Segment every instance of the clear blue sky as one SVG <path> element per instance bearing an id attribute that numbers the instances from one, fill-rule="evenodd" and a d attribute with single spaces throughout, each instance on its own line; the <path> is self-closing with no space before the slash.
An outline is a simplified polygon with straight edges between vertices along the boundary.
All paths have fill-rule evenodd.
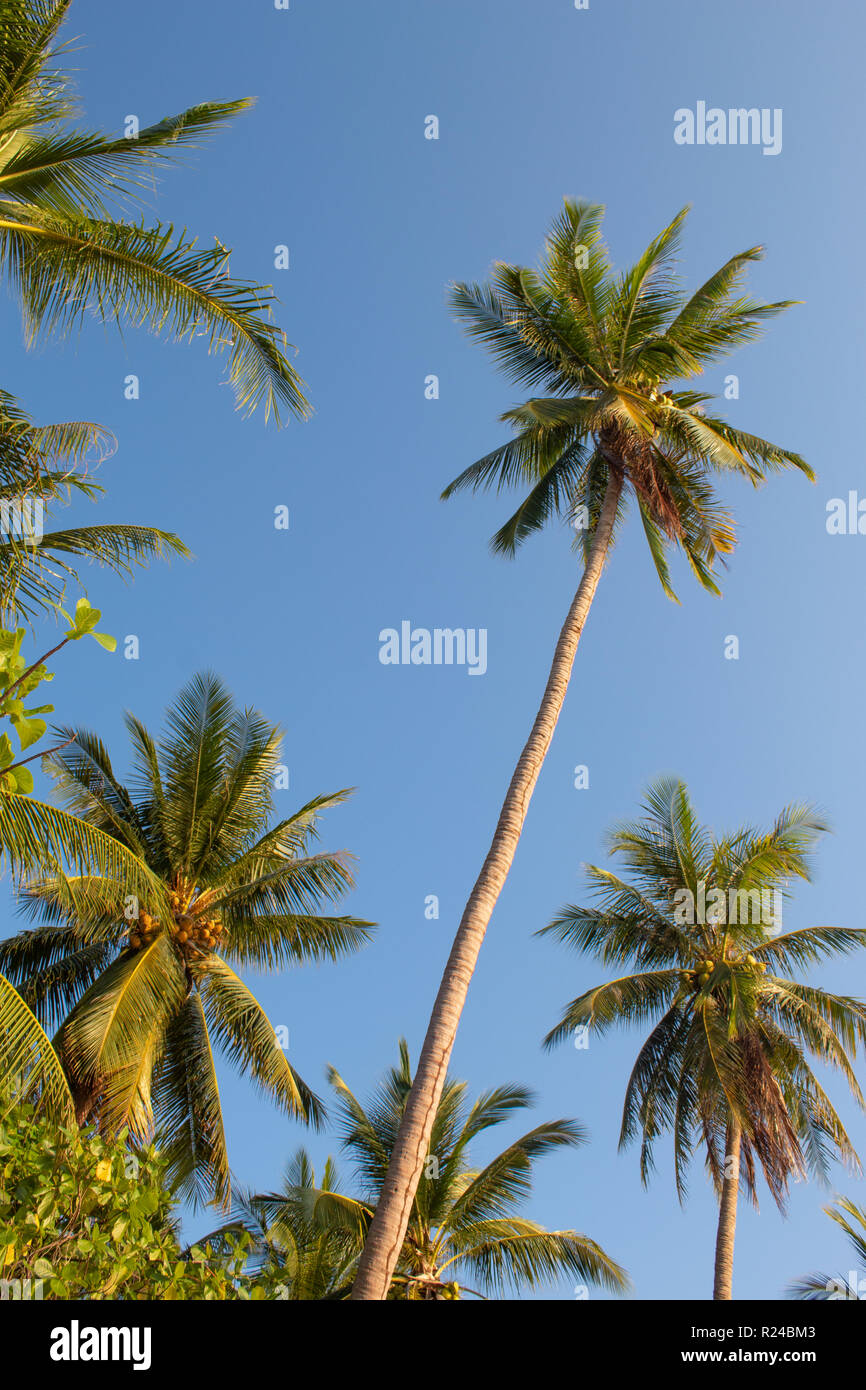
<path id="1" fill-rule="evenodd" d="M 287 13 L 262 0 L 113 5 L 77 0 L 69 31 L 87 36 L 76 59 L 87 121 L 119 132 L 128 113 L 147 123 L 201 100 L 257 94 L 258 106 L 162 182 L 158 215 L 234 247 L 234 273 L 274 283 L 317 413 L 281 433 L 237 416 L 219 364 L 203 351 L 87 326 L 73 342 L 25 356 L 8 300 L 1 380 L 41 419 L 93 417 L 117 432 L 120 451 L 102 473 L 109 497 L 87 517 L 147 522 L 180 532 L 198 558 L 142 574 L 130 588 L 94 572 L 90 588 L 109 632 L 140 636 L 140 661 L 77 648 L 63 655 L 52 693 L 61 718 L 98 728 L 125 771 L 124 707 L 157 726 L 165 704 L 192 672 L 207 665 L 287 730 L 288 806 L 348 784 L 357 796 L 324 822 L 323 843 L 358 855 L 358 889 L 346 909 L 380 923 L 376 942 L 354 960 L 255 981 L 274 1022 L 289 1026 L 294 1064 L 322 1092 L 328 1061 L 364 1096 L 407 1035 L 416 1056 L 442 966 L 545 678 L 557 631 L 579 577 L 566 532 L 551 530 L 507 563 L 486 550 L 508 501 L 469 497 L 438 503 L 441 486 L 506 435 L 496 419 L 516 394 L 449 318 L 444 293 L 449 280 L 483 278 L 495 257 L 532 263 L 564 195 L 604 202 L 613 258 L 627 264 L 684 203 L 693 204 L 680 267 L 694 284 L 738 249 L 767 244 L 750 285 L 759 296 L 805 301 L 705 383 L 720 392 L 726 370 L 740 375 L 740 399 L 726 404 L 735 422 L 804 453 L 820 474 L 817 486 L 787 475 L 761 491 L 731 487 L 741 535 L 720 602 L 700 593 L 678 566 L 681 608 L 662 597 L 641 536 L 629 525 L 606 573 L 510 880 L 492 922 L 455 1050 L 454 1069 L 475 1091 L 511 1079 L 537 1090 L 535 1117 L 578 1116 L 592 1131 L 589 1147 L 542 1163 L 529 1214 L 550 1225 L 583 1228 L 631 1270 L 639 1298 L 709 1296 L 715 1212 L 699 1161 L 688 1206 L 678 1208 L 666 1153 L 650 1190 L 640 1188 L 636 1152 L 616 1153 L 622 1095 L 638 1032 L 544 1055 L 539 1042 L 563 1006 L 601 973 L 533 932 L 582 891 L 580 864 L 599 860 L 606 826 L 633 814 L 648 779 L 664 771 L 680 773 L 712 826 L 768 821 L 790 799 L 815 800 L 833 821 L 814 885 L 798 893 L 786 923 L 861 923 L 864 636 L 853 598 L 863 592 L 866 538 L 826 535 L 825 503 L 865 484 L 849 416 L 863 392 L 862 180 L 853 176 L 862 121 L 863 14 L 852 0 L 699 6 L 686 0 L 595 0 L 582 12 L 568 0 L 293 0 Z M 850 1268 L 845 1242 L 820 1210 L 832 1194 L 801 1184 L 784 1222 L 767 1198 L 759 1215 L 742 1204 L 734 1295 L 775 1299 L 790 1279 L 813 1268 Z M 321 1160 L 337 1141 L 303 1134 L 232 1077 L 224 1087 L 233 1165 L 242 1183 L 270 1188 L 301 1141 Z M 488 671 L 380 665 L 377 633 L 400 624 L 488 629 Z M 674 144 L 674 111 L 697 104 L 783 109 L 783 151 Z M 864 994 L 866 958 L 825 970 L 828 987 Z M 830 1082 L 862 1149 L 864 1120 Z M 273 247 L 290 245 L 291 270 L 274 272 Z M 839 1171 L 837 1189 L 863 1201 L 863 1186 Z M 141 400 L 124 401 L 123 377 L 140 375 Z M 725 635 L 739 635 L 740 661 L 723 659 Z M 590 766 L 589 790 L 572 788 L 575 764 Z M 291 509 L 289 532 L 272 527 L 277 504 Z M 425 920 L 425 895 L 440 896 L 440 920 Z M 440 140 L 424 140 L 427 115 L 440 117 Z M 440 376 L 440 399 L 424 399 L 427 374 Z"/>

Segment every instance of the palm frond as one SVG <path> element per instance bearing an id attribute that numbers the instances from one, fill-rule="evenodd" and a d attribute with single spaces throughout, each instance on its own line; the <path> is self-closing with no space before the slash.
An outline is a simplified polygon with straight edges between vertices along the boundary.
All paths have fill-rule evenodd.
<path id="1" fill-rule="evenodd" d="M 9 1106 L 25 1099 L 42 1104 L 64 1124 L 74 1120 L 74 1104 L 62 1064 L 37 1018 L 11 983 L 0 973 L 0 1101 L 7 1099 Z"/>
<path id="2" fill-rule="evenodd" d="M 271 320 L 274 296 L 252 282 L 233 279 L 226 272 L 226 248 L 199 249 L 196 239 L 169 226 L 91 219 L 82 214 L 54 212 L 9 199 L 0 201 L 0 263 L 21 302 L 28 341 L 32 343 L 39 333 L 65 334 L 79 326 L 88 314 L 106 322 L 125 322 L 182 343 L 204 335 L 211 353 L 228 351 L 228 376 L 239 408 L 246 416 L 261 407 L 279 423 L 284 410 L 304 418 L 310 413 L 300 377 L 285 355 L 289 347 L 285 335 Z"/>
<path id="3" fill-rule="evenodd" d="M 171 1019 L 166 1030 L 165 1052 L 153 1082 L 153 1104 L 157 1143 L 167 1164 L 167 1177 L 177 1192 L 194 1203 L 214 1201 L 225 1207 L 231 1200 L 231 1181 L 215 1057 L 200 995 L 194 991 Z"/>
<path id="4" fill-rule="evenodd" d="M 242 1075 L 250 1075 L 266 1095 L 277 1103 L 289 1114 L 317 1127 L 325 1116 L 322 1104 L 302 1080 L 289 1062 L 261 1006 L 235 972 L 217 956 L 212 956 L 197 981 L 210 1030 L 219 1045 Z"/>

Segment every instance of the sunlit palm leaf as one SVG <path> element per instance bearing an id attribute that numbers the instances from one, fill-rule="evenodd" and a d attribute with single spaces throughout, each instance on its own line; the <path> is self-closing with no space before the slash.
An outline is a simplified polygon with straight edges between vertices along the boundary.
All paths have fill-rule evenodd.
<path id="1" fill-rule="evenodd" d="M 62 1122 L 67 1123 L 74 1119 L 74 1105 L 68 1083 L 61 1063 L 39 1022 L 10 982 L 0 975 L 0 1098 L 10 1096 L 15 1101 L 24 1098 L 43 1104 Z"/>

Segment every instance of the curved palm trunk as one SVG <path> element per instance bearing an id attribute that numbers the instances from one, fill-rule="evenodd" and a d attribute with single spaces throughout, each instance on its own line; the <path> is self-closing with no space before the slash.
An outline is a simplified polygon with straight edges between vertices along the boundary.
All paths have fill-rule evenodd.
<path id="1" fill-rule="evenodd" d="M 512 864 L 530 802 L 563 705 L 579 640 L 605 563 L 623 483 L 621 472 L 612 470 L 584 573 L 559 637 L 545 691 L 528 740 L 522 752 L 503 803 L 493 840 L 460 922 L 437 995 L 417 1069 L 351 1294 L 352 1300 L 384 1300 L 404 1238 L 468 988 L 492 912 Z"/>
<path id="2" fill-rule="evenodd" d="M 731 1117 L 726 1134 L 726 1172 L 730 1174 L 723 1179 L 716 1244 L 713 1300 L 731 1300 L 734 1248 L 739 1180 L 739 1167 L 741 1143 L 741 1131 L 737 1121 Z"/>

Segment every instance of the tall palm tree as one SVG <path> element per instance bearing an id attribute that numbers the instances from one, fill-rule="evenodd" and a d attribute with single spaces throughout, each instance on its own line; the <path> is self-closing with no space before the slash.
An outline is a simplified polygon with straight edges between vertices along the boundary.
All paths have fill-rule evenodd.
<path id="1" fill-rule="evenodd" d="M 323 916 L 322 904 L 339 898 L 354 883 L 345 853 L 312 853 L 319 813 L 346 798 L 346 791 L 316 798 L 293 814 L 272 825 L 274 778 L 280 762 L 281 732 L 254 710 L 236 708 L 226 687 L 212 674 L 194 676 L 168 710 L 166 729 L 158 743 L 138 719 L 127 714 L 135 776 L 130 790 L 117 779 L 103 743 L 87 730 L 61 730 L 73 740 L 44 759 L 68 810 L 97 835 L 114 841 L 158 887 L 139 900 L 124 867 L 117 875 L 46 873 L 30 882 L 22 905 L 40 924 L 0 943 L 0 967 L 44 1025 L 61 1023 L 55 1041 L 75 1095 L 79 1122 L 89 1119 L 111 1134 L 125 1126 L 139 1139 L 156 1132 L 169 1160 L 170 1179 L 193 1198 L 230 1199 L 230 1176 L 215 1062 L 216 1049 L 290 1115 L 318 1124 L 322 1106 L 291 1065 L 274 1027 L 234 966 L 276 969 L 306 960 L 335 959 L 367 942 L 372 924 L 350 917 Z"/>
<path id="2" fill-rule="evenodd" d="M 787 303 L 762 304 L 740 293 L 744 272 L 762 253 L 757 246 L 735 255 L 689 297 L 671 270 L 685 209 L 653 240 L 631 270 L 615 274 L 601 236 L 602 207 L 567 201 L 549 236 L 540 271 L 498 263 L 489 286 L 457 284 L 452 295 L 457 315 L 519 386 L 548 392 L 504 413 L 515 436 L 464 471 L 443 493 L 446 498 L 465 488 L 522 488 L 525 494 L 518 508 L 492 539 L 494 550 L 511 556 L 527 537 L 556 519 L 577 526 L 583 573 L 560 634 L 542 701 L 510 782 L 486 859 L 465 908 L 435 1001 L 409 1105 L 352 1297 L 383 1298 L 408 1219 L 437 1103 L 471 978 L 489 921 L 512 864 L 532 795 L 561 712 L 579 641 L 612 543 L 630 500 L 638 513 L 663 590 L 673 598 L 666 551 L 680 546 L 701 586 L 715 593 L 714 566 L 735 545 L 734 525 L 713 494 L 712 474 L 738 473 L 757 486 L 771 472 L 793 466 L 812 477 L 804 459 L 705 412 L 711 396 L 675 386 L 759 335 L 762 322 L 787 307 Z"/>
<path id="3" fill-rule="evenodd" d="M 72 0 L 3 0 L 0 16 L 0 265 L 21 304 L 28 341 L 44 330 L 70 330 L 87 316 L 141 324 L 170 339 L 185 340 L 204 335 L 213 351 L 229 350 L 229 376 L 240 407 L 248 412 L 261 405 L 278 419 L 283 408 L 300 416 L 308 412 L 300 378 L 284 355 L 285 335 L 269 320 L 274 299 L 268 289 L 229 277 L 227 249 L 218 241 L 212 249 L 201 249 L 186 231 L 124 219 L 121 212 L 143 201 L 161 162 L 218 128 L 251 104 L 248 100 L 200 104 L 139 131 L 135 138 L 116 137 L 80 127 L 70 75 L 57 64 L 70 47 L 57 40 Z"/>
<path id="4" fill-rule="evenodd" d="M 699 824 L 684 783 L 662 778 L 648 789 L 643 819 L 616 828 L 609 837 L 611 852 L 619 854 L 630 872 L 628 879 L 592 865 L 587 871 L 599 905 L 592 907 L 568 906 L 543 931 L 608 965 L 632 966 L 632 971 L 589 989 L 570 1003 L 545 1042 L 550 1047 L 578 1030 L 601 1035 L 615 1025 L 652 1025 L 627 1084 L 619 1146 L 640 1136 L 640 1174 L 646 1183 L 654 1168 L 654 1144 L 660 1135 L 672 1133 L 677 1192 L 682 1202 L 686 1194 L 686 1169 L 698 1147 L 720 1200 L 713 1299 L 730 1300 L 739 1180 L 754 1201 L 759 1168 L 776 1203 L 783 1208 L 789 1180 L 811 1172 L 826 1181 L 833 1155 L 856 1165 L 857 1158 L 843 1124 L 810 1064 L 810 1055 L 841 1072 L 858 1104 L 865 1105 L 850 1059 L 866 1038 L 866 1004 L 791 978 L 806 966 L 866 945 L 866 929 L 826 926 L 781 931 L 781 905 L 791 878 L 810 879 L 810 855 L 825 825 L 807 806 L 786 807 L 767 831 L 746 826 L 718 839 Z"/>
<path id="5" fill-rule="evenodd" d="M 0 615 L 11 621 L 53 611 L 63 599 L 67 580 L 78 577 L 75 560 L 94 561 L 124 576 L 130 574 L 134 565 L 173 555 L 189 556 L 187 548 L 175 535 L 146 526 L 109 524 L 44 531 L 44 519 L 51 507 L 74 493 L 93 499 L 104 491 L 92 477 L 92 469 L 109 454 L 114 441 L 108 432 L 92 422 L 67 422 L 36 427 L 14 398 L 0 390 Z"/>
<path id="6" fill-rule="evenodd" d="M 499 1086 L 468 1105 L 465 1084 L 448 1078 L 441 1094 L 431 1137 L 431 1149 L 416 1195 L 411 1219 L 389 1293 L 390 1298 L 427 1301 L 458 1299 L 464 1276 L 493 1293 L 533 1289 L 565 1276 L 621 1293 L 629 1284 L 624 1271 L 590 1238 L 572 1230 L 550 1231 L 515 1214 L 531 1193 L 534 1164 L 547 1153 L 585 1143 L 583 1128 L 569 1119 L 544 1123 L 513 1141 L 480 1170 L 470 1165 L 469 1146 L 482 1134 L 532 1104 L 531 1092 L 517 1085 Z M 303 1152 L 290 1165 L 282 1193 L 257 1196 L 246 1203 L 246 1211 L 256 1213 L 261 1243 L 277 1276 L 285 1269 L 291 1287 L 299 1268 L 319 1267 L 315 1259 L 333 1260 L 328 1296 L 348 1296 L 352 1253 L 357 1261 L 379 1195 L 412 1082 L 408 1045 L 401 1039 L 399 1065 L 389 1071 L 366 1109 L 332 1067 L 328 1076 L 338 1095 L 344 1148 L 354 1160 L 362 1194 L 355 1199 L 339 1193 L 335 1166 L 330 1159 L 320 1188 Z"/>
<path id="7" fill-rule="evenodd" d="M 789 1297 L 805 1301 L 862 1301 L 866 1294 L 866 1208 L 857 1205 L 849 1199 L 839 1197 L 835 1204 L 824 1208 L 825 1213 L 845 1232 L 855 1257 L 860 1263 L 860 1267 L 844 1275 L 831 1276 L 820 1273 L 814 1273 L 797 1280 L 788 1290 Z"/>

